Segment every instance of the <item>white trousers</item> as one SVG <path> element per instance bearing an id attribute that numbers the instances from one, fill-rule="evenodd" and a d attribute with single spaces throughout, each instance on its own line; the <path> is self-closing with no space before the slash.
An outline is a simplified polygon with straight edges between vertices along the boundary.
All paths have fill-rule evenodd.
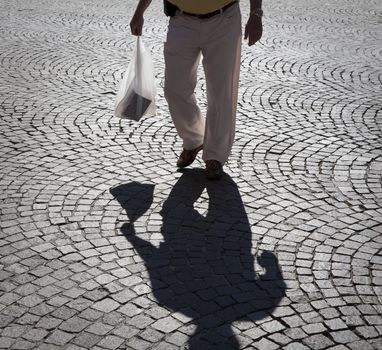
<path id="1" fill-rule="evenodd" d="M 228 160 L 234 139 L 240 65 L 241 43 L 242 30 L 241 25 L 241 17 L 239 5 L 235 4 L 222 13 L 207 19 L 201 19 L 178 12 L 170 20 L 164 51 L 165 61 L 165 97 L 168 103 L 171 116 L 178 133 L 182 139 L 184 149 L 193 149 L 203 144 L 203 160 L 217 160 L 223 164 Z M 207 112 L 206 119 L 202 116 L 195 97 L 195 88 L 197 80 L 197 70 L 201 56 L 206 79 L 207 99 Z"/>

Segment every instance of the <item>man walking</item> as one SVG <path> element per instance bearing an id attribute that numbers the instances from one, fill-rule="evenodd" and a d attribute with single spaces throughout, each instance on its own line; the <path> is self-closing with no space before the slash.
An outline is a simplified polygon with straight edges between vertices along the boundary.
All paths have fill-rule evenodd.
<path id="1" fill-rule="evenodd" d="M 206 165 L 206 177 L 213 180 L 222 176 L 224 163 L 228 160 L 234 139 L 241 51 L 241 16 L 238 1 L 228 0 L 169 0 L 177 9 L 175 15 L 170 18 L 167 37 L 164 49 L 165 65 L 165 85 L 164 90 L 170 113 L 177 131 L 183 142 L 183 150 L 177 162 L 179 168 L 187 167 L 194 161 L 199 151 L 203 150 L 203 159 Z M 262 34 L 262 18 L 261 0 L 250 0 L 250 15 L 245 30 L 245 38 L 251 46 L 260 39 Z M 204 120 L 197 104 L 194 91 L 197 79 L 197 69 L 201 55 L 206 79 L 207 95 L 207 114 Z M 140 0 L 130 24 L 132 35 L 141 35 L 144 21 L 143 15 L 152 0 Z"/>

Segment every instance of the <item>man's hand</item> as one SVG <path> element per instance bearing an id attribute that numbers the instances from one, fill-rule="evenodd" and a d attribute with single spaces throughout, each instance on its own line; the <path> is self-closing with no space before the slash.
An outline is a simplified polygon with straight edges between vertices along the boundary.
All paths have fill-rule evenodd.
<path id="1" fill-rule="evenodd" d="M 143 15 L 145 11 L 150 4 L 152 0 L 139 0 L 139 2 L 136 9 L 132 19 L 130 23 L 131 33 L 136 36 L 140 36 L 142 35 L 142 31 L 144 20 Z"/>
<path id="2" fill-rule="evenodd" d="M 245 35 L 244 39 L 248 39 L 248 45 L 250 46 L 254 45 L 257 41 L 259 41 L 262 36 L 262 18 L 255 15 L 251 15 L 249 18 L 245 28 Z"/>
<path id="3" fill-rule="evenodd" d="M 143 35 L 142 34 L 142 30 L 144 22 L 143 14 L 139 12 L 136 12 L 133 17 L 130 23 L 130 26 L 132 35 L 139 36 Z"/>

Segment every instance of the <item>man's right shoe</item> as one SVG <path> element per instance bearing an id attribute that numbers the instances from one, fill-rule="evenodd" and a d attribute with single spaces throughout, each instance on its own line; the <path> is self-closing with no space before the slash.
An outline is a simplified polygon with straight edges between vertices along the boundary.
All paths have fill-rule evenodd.
<path id="1" fill-rule="evenodd" d="M 191 164 L 192 164 L 196 157 L 198 152 L 203 149 L 203 145 L 202 145 L 198 147 L 190 150 L 183 149 L 183 150 L 177 162 L 177 167 L 179 168 L 183 168 L 188 166 Z"/>

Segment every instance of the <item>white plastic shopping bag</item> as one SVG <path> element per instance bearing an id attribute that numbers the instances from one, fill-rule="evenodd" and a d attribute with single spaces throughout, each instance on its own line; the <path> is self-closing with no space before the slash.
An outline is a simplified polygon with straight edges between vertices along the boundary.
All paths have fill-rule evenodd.
<path id="1" fill-rule="evenodd" d="M 117 94 L 114 113 L 117 117 L 130 119 L 138 121 L 143 115 L 150 114 L 155 114 L 156 109 L 155 102 L 155 98 L 156 92 L 153 62 L 151 55 L 149 51 L 144 44 L 141 37 L 138 35 L 133 56 L 124 75 Z"/>

